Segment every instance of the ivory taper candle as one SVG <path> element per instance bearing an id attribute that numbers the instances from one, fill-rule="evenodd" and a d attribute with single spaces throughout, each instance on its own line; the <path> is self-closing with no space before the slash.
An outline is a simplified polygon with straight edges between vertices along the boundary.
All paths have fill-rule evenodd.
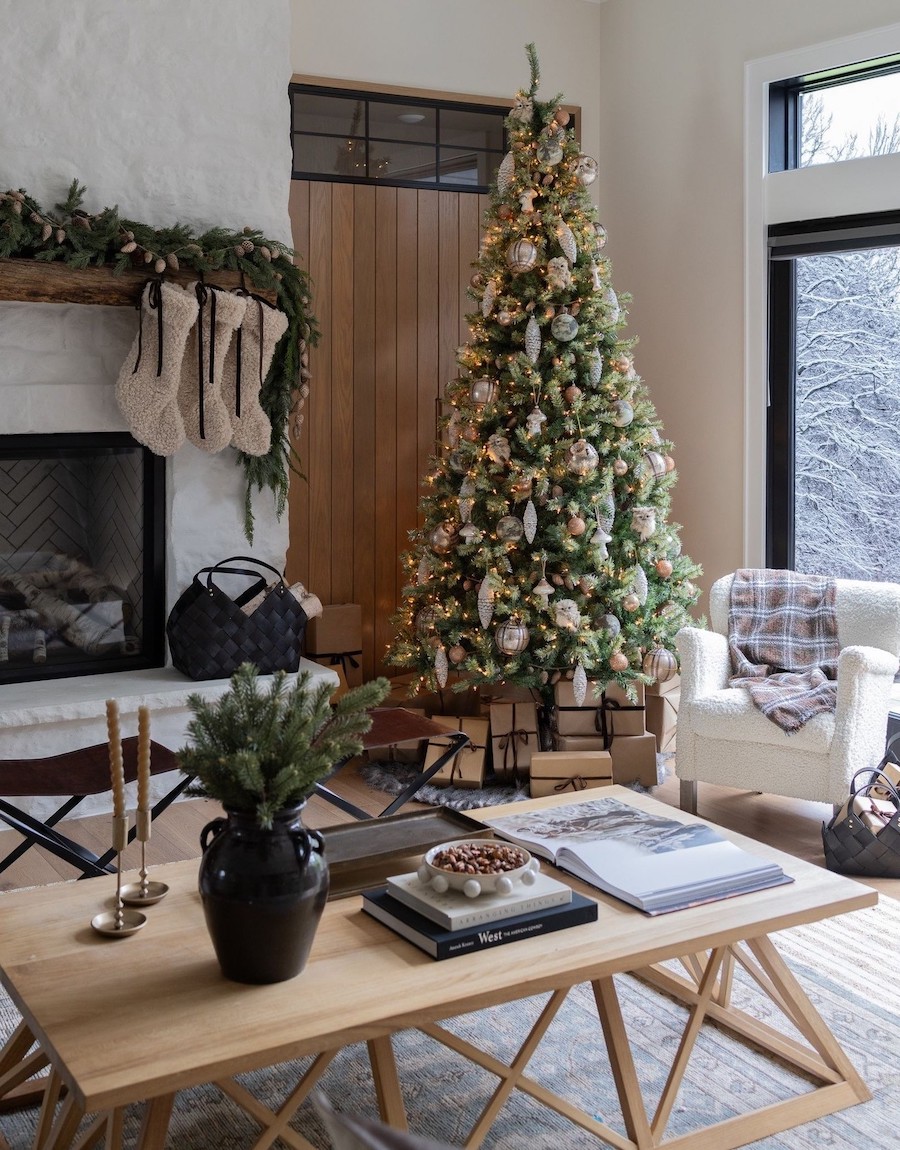
<path id="1" fill-rule="evenodd" d="M 124 768 L 118 706 L 116 700 L 111 699 L 106 701 L 106 709 L 110 764 L 110 772 L 113 803 L 113 813 L 115 817 L 125 817 L 125 791 Z"/>
<path id="2" fill-rule="evenodd" d="M 150 769 L 151 763 L 150 740 L 150 715 L 149 708 L 141 705 L 138 709 L 138 747 L 137 770 L 137 811 L 148 811 L 150 807 Z"/>

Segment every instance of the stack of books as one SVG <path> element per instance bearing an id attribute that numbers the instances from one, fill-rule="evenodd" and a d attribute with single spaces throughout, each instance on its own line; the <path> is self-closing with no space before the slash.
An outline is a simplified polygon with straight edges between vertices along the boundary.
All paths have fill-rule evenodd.
<path id="1" fill-rule="evenodd" d="M 533 885 L 518 887 L 510 894 L 485 893 L 472 900 L 459 891 L 450 890 L 440 893 L 420 881 L 415 872 L 388 878 L 386 886 L 363 892 L 363 909 L 371 915 L 436 959 L 444 959 L 595 921 L 597 917 L 597 903 L 550 876 L 539 872 Z"/>

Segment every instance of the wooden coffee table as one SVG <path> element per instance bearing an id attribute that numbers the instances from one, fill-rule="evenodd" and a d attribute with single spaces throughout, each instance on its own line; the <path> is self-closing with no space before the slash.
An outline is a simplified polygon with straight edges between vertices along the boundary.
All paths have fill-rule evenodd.
<path id="1" fill-rule="evenodd" d="M 515 950 L 489 950 L 437 963 L 363 912 L 357 896 L 328 903 L 307 968 L 296 980 L 264 987 L 240 986 L 221 977 L 205 928 L 196 887 L 197 860 L 159 867 L 152 876 L 171 885 L 166 899 L 148 910 L 149 923 L 132 937 L 108 940 L 93 933 L 89 920 L 114 892 L 110 879 L 100 878 L 0 896 L 0 963 L 3 981 L 24 1019 L 0 1057 L 0 1094 L 13 1090 L 49 1061 L 51 1068 L 34 1145 L 42 1150 L 64 1150 L 85 1113 L 97 1116 L 82 1149 L 101 1139 L 107 1147 L 120 1147 L 124 1106 L 146 1101 L 141 1150 L 162 1148 L 176 1091 L 214 1081 L 252 1115 L 262 1128 L 254 1150 L 272 1146 L 279 1137 L 293 1147 L 310 1147 L 288 1122 L 338 1050 L 349 1043 L 367 1042 L 381 1115 L 387 1122 L 405 1129 L 406 1118 L 390 1035 L 416 1027 L 493 1072 L 499 1083 L 465 1143 L 478 1147 L 513 1088 L 522 1090 L 621 1150 L 656 1147 L 732 1148 L 870 1098 L 868 1090 L 767 937 L 772 932 L 873 905 L 876 891 L 732 834 L 728 836 L 762 856 L 775 857 L 796 880 L 794 884 L 653 918 L 587 889 L 601 902 L 598 922 L 513 944 Z M 667 1122 L 700 1026 L 711 1019 L 804 1072 L 803 1094 L 685 1135 L 666 1137 Z M 592 986 L 624 1118 L 624 1131 L 614 1130 L 526 1076 L 527 1061 L 571 987 L 587 980 Z M 688 1019 L 662 1098 L 649 1115 L 638 1084 L 613 975 L 632 971 L 689 1004 Z M 506 1066 L 439 1026 L 442 1019 L 549 991 L 549 999 L 518 1055 Z M 277 1113 L 264 1107 L 233 1076 L 309 1054 L 316 1055 L 307 1074 Z M 743 966 L 796 1025 L 796 1041 L 736 1009 L 729 1000 L 735 964 Z M 626 789 L 614 788 L 603 793 L 689 823 L 691 817 Z M 536 809 L 572 800 L 556 797 L 533 801 Z M 678 974 L 658 964 L 680 958 Z M 491 808 L 491 815 L 522 808 Z"/>

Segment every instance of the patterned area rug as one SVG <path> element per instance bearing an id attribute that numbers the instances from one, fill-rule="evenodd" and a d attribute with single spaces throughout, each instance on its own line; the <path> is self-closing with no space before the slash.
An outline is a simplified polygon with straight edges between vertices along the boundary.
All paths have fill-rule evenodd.
<path id="1" fill-rule="evenodd" d="M 820 1150 L 824 1147 L 888 1150 L 897 1146 L 897 1101 L 900 1084 L 900 981 L 896 976 L 896 940 L 900 935 L 900 903 L 885 899 L 876 907 L 776 935 L 775 942 L 874 1094 L 873 1101 L 751 1144 L 759 1150 Z M 762 1057 L 714 1027 L 706 1027 L 670 1121 L 669 1136 L 691 1131 L 700 1115 L 707 1122 L 771 1103 L 798 1090 L 798 1079 L 782 1065 Z M 497 1080 L 417 1032 L 406 1032 L 394 1039 L 398 1066 L 412 1130 L 434 1139 L 459 1146 Z M 589 987 L 574 989 L 529 1064 L 529 1074 L 621 1129 L 620 1115 Z M 634 980 L 623 976 L 617 983 L 647 1105 L 652 1112 L 683 1028 L 686 1009 Z M 256 1124 L 213 1086 L 189 1090 L 178 1096 L 167 1146 L 172 1150 L 236 1150 L 254 1143 Z M 601 1142 L 525 1096 L 519 1094 L 507 1102 L 483 1145 L 494 1150 L 597 1150 Z M 451 1028 L 501 1056 L 512 1052 L 545 1001 L 544 996 L 454 1019 Z M 375 1117 L 374 1091 L 363 1045 L 344 1049 L 326 1072 L 321 1087 L 337 1108 Z M 241 1076 L 243 1083 L 274 1110 L 292 1090 L 303 1061 Z M 0 1115 L 0 1130 L 14 1150 L 31 1147 L 37 1113 L 24 1111 Z M 292 1123 L 318 1149 L 329 1145 L 311 1105 L 305 1104 Z M 7 998 L 0 996 L 0 1027 L 7 1035 L 18 1020 Z M 134 1146 L 138 1128 L 136 1115 L 129 1117 L 125 1146 Z M 498 961 L 515 962 L 516 949 L 513 945 L 496 951 Z M 761 1015 L 774 1026 L 782 1025 L 779 1014 L 767 1003 Z M 746 1004 L 756 993 L 744 982 L 739 995 Z M 302 994 L 302 973 L 296 987 Z"/>

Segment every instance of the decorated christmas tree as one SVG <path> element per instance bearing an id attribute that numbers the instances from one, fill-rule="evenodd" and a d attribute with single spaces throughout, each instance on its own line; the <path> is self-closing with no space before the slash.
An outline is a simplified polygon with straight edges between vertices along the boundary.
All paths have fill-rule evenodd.
<path id="1" fill-rule="evenodd" d="M 478 306 L 467 318 L 472 337 L 459 351 L 460 375 L 445 387 L 439 455 L 432 460 L 420 506 L 422 524 L 402 560 L 409 575 L 389 660 L 418 671 L 423 687 L 444 687 L 450 679 L 470 683 L 505 683 L 540 688 L 546 697 L 561 677 L 573 679 L 576 698 L 584 698 L 588 680 L 628 687 L 675 673 L 674 637 L 700 593 L 692 583 L 700 569 L 681 553 L 677 524 L 667 522 L 676 467 L 647 390 L 634 368 L 633 341 L 620 338 L 627 297 L 616 297 L 605 249 L 607 238 L 587 189 L 597 176 L 598 162 L 582 153 L 559 97 L 544 104 L 537 99 L 539 72 L 534 45 L 528 45 L 531 89 L 519 92 L 506 123 L 509 150 L 499 167 L 469 294 Z"/>

